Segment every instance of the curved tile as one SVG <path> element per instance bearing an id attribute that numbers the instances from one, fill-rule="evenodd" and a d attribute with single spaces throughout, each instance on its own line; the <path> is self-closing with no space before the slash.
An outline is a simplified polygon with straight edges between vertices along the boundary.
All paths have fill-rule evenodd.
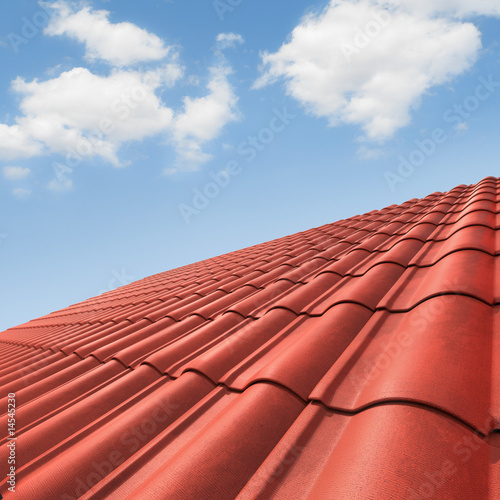
<path id="1" fill-rule="evenodd" d="M 319 258 L 314 258 L 302 264 L 298 267 L 288 271 L 279 278 L 281 280 L 286 280 L 290 281 L 295 284 L 301 283 L 305 284 L 315 277 L 317 273 L 315 271 L 327 265 L 328 260 L 327 262 L 321 257 L 317 257 Z"/>
<path id="2" fill-rule="evenodd" d="M 489 211 L 494 214 L 498 212 L 498 204 L 494 201 L 482 199 L 479 197 L 478 199 L 474 198 L 468 201 L 462 206 L 456 206 L 454 211 L 460 211 L 465 209 L 474 207 L 475 210 L 482 210 Z"/>
<path id="3" fill-rule="evenodd" d="M 154 322 L 162 318 L 169 317 L 176 321 L 178 321 L 195 311 L 199 311 L 202 307 L 228 295 L 228 293 L 221 290 L 217 290 L 204 297 L 195 294 L 181 301 L 171 305 L 167 303 L 162 309 L 154 313 L 149 313 L 143 317 L 153 322 Z"/>
<path id="4" fill-rule="evenodd" d="M 61 353 L 53 353 L 49 351 L 48 356 L 44 359 L 33 364 L 25 364 L 22 368 L 17 370 L 10 375 L 0 378 L 0 394 L 14 393 L 51 375 L 72 365 L 81 361 L 81 358 L 75 355 L 66 357 Z"/>
<path id="5" fill-rule="evenodd" d="M 198 353 L 207 350 L 216 339 L 227 334 L 243 322 L 243 318 L 238 314 L 229 312 L 198 328 L 189 334 L 170 343 L 166 346 L 146 358 L 143 362 L 152 365 L 161 373 L 171 374 L 179 363 L 184 364 Z"/>
<path id="6" fill-rule="evenodd" d="M 404 314 L 381 311 L 376 313 L 312 392 L 309 398 L 320 401 L 330 408 L 348 411 L 356 411 L 382 401 L 407 401 L 416 402 L 438 408 L 480 430 L 491 414 L 491 366 L 493 309 L 473 298 L 457 296 L 444 296 L 431 299 Z"/>
<path id="7" fill-rule="evenodd" d="M 395 285 L 379 303 L 379 308 L 384 308 L 394 312 L 408 310 L 423 301 L 435 296 L 449 294 L 460 294 L 469 296 L 493 305 L 498 294 L 495 289 L 496 264 L 498 259 L 481 251 L 473 250 L 463 250 L 447 255 L 431 267 L 419 268 L 415 267 L 407 269 Z"/>
<path id="8" fill-rule="evenodd" d="M 150 335 L 143 339 L 113 354 L 113 358 L 120 361 L 125 366 L 135 368 L 144 359 L 152 353 L 170 343 L 190 333 L 205 322 L 200 316 L 194 315 L 173 324 L 170 318 L 165 318 L 152 325 L 148 328 Z M 96 351 L 95 355 L 106 358 L 111 354 L 104 346 L 105 352 Z"/>
<path id="9" fill-rule="evenodd" d="M 44 468 L 39 466 L 49 458 L 48 451 L 61 446 L 67 446 L 69 438 L 75 435 L 88 434 L 92 428 L 97 429 L 105 422 L 113 417 L 113 411 L 119 414 L 123 409 L 124 402 L 131 404 L 144 396 L 148 391 L 154 390 L 154 384 L 158 385 L 160 374 L 150 367 L 142 366 L 141 368 L 133 371 L 107 385 L 100 390 L 42 422 L 18 436 L 16 445 L 24 452 L 19 454 L 16 466 L 20 476 L 28 470 L 28 466 L 38 471 L 38 474 L 43 474 Z M 0 450 L 0 459 L 7 463 L 8 448 L 4 446 Z M 49 482 L 54 478 L 46 477 L 45 482 Z"/>
<path id="10" fill-rule="evenodd" d="M 358 265 L 353 266 L 349 274 L 353 276 L 361 276 L 375 266 L 384 263 L 393 263 L 401 266 L 406 267 L 411 260 L 421 249 L 424 243 L 420 241 L 411 239 L 401 239 L 401 241 L 394 243 L 390 250 L 383 252 L 374 252 L 366 259 Z"/>
<path id="11" fill-rule="evenodd" d="M 125 323 L 117 324 L 113 323 L 104 325 L 99 324 L 90 330 L 71 335 L 67 335 L 64 341 L 58 342 L 54 345 L 54 349 L 58 349 L 67 355 L 74 353 L 76 349 L 83 347 L 93 342 L 98 342 L 103 340 L 106 336 L 114 334 L 126 326 L 128 327 L 131 323 L 127 322 Z"/>
<path id="12" fill-rule="evenodd" d="M 494 214 L 489 211 L 481 210 L 476 210 L 474 206 L 469 208 L 455 213 L 450 213 L 442 222 L 438 227 L 439 231 L 436 231 L 435 240 L 444 240 L 448 238 L 457 231 L 466 227 L 475 225 L 488 227 L 491 229 L 496 229 L 500 220 L 500 214 Z"/>
<path id="13" fill-rule="evenodd" d="M 16 432 L 21 433 L 35 423 L 42 421 L 61 411 L 92 392 L 124 375 L 127 371 L 119 362 L 115 361 L 103 365 L 99 365 L 89 370 L 79 374 L 70 381 L 68 377 L 64 383 L 41 395 L 39 385 L 46 384 L 45 380 L 16 392 L 16 405 L 21 409 L 16 416 Z M 93 357 L 83 361 L 73 367 L 86 369 L 93 364 Z M 3 414 L 0 421 L 7 429 L 7 414 Z M 7 408 L 7 397 L 0 401 L 4 403 L 3 408 Z M 58 377 L 56 373 L 46 381 L 50 382 L 52 377 Z"/>
<path id="14" fill-rule="evenodd" d="M 411 266 L 417 266 L 422 267 L 431 266 L 447 255 L 460 250 L 479 250 L 491 255 L 495 255 L 496 249 L 500 247 L 498 243 L 500 236 L 494 230 L 481 226 L 471 226 L 456 232 L 448 240 L 435 242 L 431 241 L 427 242 L 422 249 L 409 264 Z"/>
<path id="15" fill-rule="evenodd" d="M 344 277 L 352 268 L 368 259 L 372 254 L 368 250 L 360 249 L 356 248 L 350 252 L 345 255 L 341 257 L 336 261 L 321 268 L 317 274 L 317 276 L 323 273 L 334 273 L 340 276 L 340 277 Z"/>
<path id="16" fill-rule="evenodd" d="M 85 438 L 76 442 L 69 441 L 42 457 L 43 466 L 33 463 L 24 469 L 16 486 L 17 493 L 23 498 L 34 498 L 33 493 L 38 494 L 40 498 L 59 498 L 63 495 L 77 495 L 82 479 L 97 473 L 101 479 L 111 472 L 109 458 L 116 457 L 116 463 L 122 463 L 136 452 L 141 447 L 153 439 L 178 418 L 213 389 L 213 385 L 198 375 L 189 373 L 176 380 L 168 382 L 143 398 L 140 403 L 125 409 L 113 419 L 87 434 Z"/>
<path id="17" fill-rule="evenodd" d="M 136 491 L 130 489 L 125 497 L 135 498 L 139 497 L 145 500 L 161 498 L 178 499 L 210 498 L 214 496 L 221 499 L 230 499 L 235 497 L 292 424 L 304 408 L 304 404 L 298 399 L 285 390 L 266 384 L 256 384 L 234 399 L 214 418 L 203 426 L 184 447 L 171 454 L 168 453 L 168 436 L 165 436 L 165 448 L 159 452 L 166 455 L 165 459 L 159 458 L 163 464 L 150 466 L 150 475 L 146 482 L 137 485 Z M 196 470 L 196 475 L 185 475 L 185 469 Z M 137 472 L 138 479 L 144 474 Z M 144 459 L 145 465 L 149 465 Z"/>
<path id="18" fill-rule="evenodd" d="M 433 209 L 418 220 L 418 224 L 430 224 L 436 226 L 440 223 L 446 215 L 447 211 L 438 211 L 437 212 L 435 208 L 431 208 Z"/>
<path id="19" fill-rule="evenodd" d="M 287 294 L 291 290 L 303 285 L 295 285 L 291 282 L 287 280 L 279 280 L 254 294 L 246 298 L 231 305 L 227 308 L 226 312 L 235 312 L 245 318 L 250 316 L 255 317 L 263 315 L 276 304 L 277 300 L 282 296 Z"/>
<path id="20" fill-rule="evenodd" d="M 197 308 L 185 309 L 181 311 L 175 311 L 169 314 L 170 317 L 176 317 L 179 319 L 189 314 L 196 314 L 206 319 L 211 319 L 215 316 L 224 312 L 232 306 L 252 295 L 259 293 L 260 291 L 251 286 L 243 286 L 243 287 L 229 294 L 225 294 L 225 296 L 218 298 L 213 297 L 211 301 L 207 300 L 206 305 Z M 213 294 L 208 297 L 211 298 Z"/>
<path id="21" fill-rule="evenodd" d="M 267 285 L 271 284 L 275 281 L 288 273 L 295 268 L 287 264 L 283 264 L 270 271 L 262 274 L 261 276 L 247 281 L 247 284 L 256 288 L 257 289 L 263 288 Z"/>
<path id="22" fill-rule="evenodd" d="M 280 309 L 273 309 L 258 320 L 248 319 L 238 325 L 219 338 L 219 341 L 202 352 L 197 354 L 195 358 L 180 367 L 174 375 L 178 375 L 180 371 L 194 370 L 204 374 L 213 381 L 220 381 L 221 377 L 254 353 L 259 350 L 264 350 L 280 340 L 283 336 L 287 326 L 296 319 L 296 315 L 288 310 Z"/>
<path id="23" fill-rule="evenodd" d="M 388 243 L 379 248 L 379 251 L 389 251 L 395 244 L 399 243 L 404 240 L 408 240 L 412 239 L 423 242 L 425 243 L 435 231 L 437 226 L 433 224 L 424 222 L 420 222 L 412 226 L 406 226 L 404 230 L 400 230 L 397 234 L 398 238 L 390 240 Z"/>
<path id="24" fill-rule="evenodd" d="M 353 245 L 344 241 L 340 241 L 337 243 L 332 245 L 330 249 L 321 252 L 316 255 L 315 258 L 322 258 L 328 261 L 337 258 L 351 249 Z"/>
<path id="25" fill-rule="evenodd" d="M 393 236 L 383 233 L 377 233 L 367 238 L 360 244 L 356 246 L 355 250 L 365 250 L 369 252 L 375 251 L 384 245 L 393 240 Z"/>
<path id="26" fill-rule="evenodd" d="M 92 356 L 104 363 L 117 353 L 131 346 L 136 346 L 144 340 L 148 341 L 156 334 L 163 331 L 177 322 L 168 317 L 151 324 L 148 320 L 140 321 L 131 327 L 125 328 L 119 332 L 121 335 L 108 336 L 105 342 L 94 342 L 74 352 L 81 356 Z"/>
<path id="27" fill-rule="evenodd" d="M 280 297 L 272 305 L 273 308 L 283 308 L 291 311 L 298 315 L 312 302 L 313 302 L 341 281 L 341 277 L 332 273 L 322 273 L 303 286 L 302 284 L 295 286 L 289 291 Z"/>
<path id="28" fill-rule="evenodd" d="M 287 388 L 306 401 L 311 391 L 331 367 L 373 314 L 365 308 L 356 304 L 340 304 L 329 309 L 323 316 L 315 318 L 300 317 L 283 330 L 279 337 L 273 338 L 259 348 L 219 379 L 220 382 L 235 390 L 241 390 L 258 381 L 266 381 L 273 382 Z"/>
<path id="29" fill-rule="evenodd" d="M 359 304 L 373 310 L 377 307 L 378 303 L 397 281 L 404 271 L 403 267 L 396 264 L 389 263 L 385 263 L 371 268 L 365 275 L 358 277 L 347 277 L 338 282 L 336 285 L 305 307 L 302 312 L 315 316 L 322 315 L 327 310 L 335 304 L 351 302 Z"/>
<path id="30" fill-rule="evenodd" d="M 480 498 L 498 500 L 500 454 L 500 298 L 495 261 L 500 249 L 500 180 L 490 177 L 481 182 L 384 208 L 152 276 L 0 333 L 0 396 L 6 409 L 5 391 L 16 389 L 18 406 L 19 486 L 22 498 L 109 499 L 160 497 L 189 499 L 278 498 Z M 176 412 L 155 422 L 157 395 L 176 394 Z M 5 479 L 6 445 L 0 449 L 0 471 Z M 433 468 L 451 458 L 455 462 L 445 471 Z M 485 437 L 474 445 L 474 429 Z M 5 428 L 8 417 L 5 412 L 0 418 Z M 7 493 L 3 479 L 0 492 Z"/>
<path id="31" fill-rule="evenodd" d="M 318 405 L 309 404 L 236 498 L 240 500 L 288 499 L 292 498 L 313 500 L 392 499 L 420 500 L 424 498 L 497 500 L 498 496 L 495 486 L 499 474 L 498 449 L 487 440 L 477 436 L 469 429 L 457 422 L 431 410 L 408 405 L 385 405 L 372 408 L 355 415 L 347 415 L 329 411 Z"/>

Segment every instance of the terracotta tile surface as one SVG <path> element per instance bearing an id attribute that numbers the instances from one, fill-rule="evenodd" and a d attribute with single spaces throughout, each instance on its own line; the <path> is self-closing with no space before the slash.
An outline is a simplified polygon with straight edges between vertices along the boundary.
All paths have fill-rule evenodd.
<path id="1" fill-rule="evenodd" d="M 0 333 L 0 441 L 0 492 L 5 498 L 34 499 L 303 499 L 500 499 L 500 180 L 490 177 L 473 186 L 463 186 L 355 217 L 155 275 Z M 16 494 L 9 492 L 7 480 L 9 450 L 7 405 L 9 392 L 16 394 Z"/>

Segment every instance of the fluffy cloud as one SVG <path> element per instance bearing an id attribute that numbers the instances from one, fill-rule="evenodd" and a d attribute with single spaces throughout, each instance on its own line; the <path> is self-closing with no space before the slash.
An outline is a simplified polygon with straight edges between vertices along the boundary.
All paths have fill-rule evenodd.
<path id="1" fill-rule="evenodd" d="M 200 163 L 208 161 L 211 157 L 202 152 L 200 144 L 210 141 L 219 135 L 222 129 L 226 124 L 239 118 L 239 114 L 237 110 L 237 98 L 227 78 L 231 71 L 227 66 L 211 67 L 211 77 L 207 85 L 208 95 L 198 98 L 184 97 L 184 112 L 176 117 L 173 129 L 173 135 L 180 163 L 184 168 L 193 169 Z"/>
<path id="2" fill-rule="evenodd" d="M 325 117 L 330 125 L 349 124 L 360 125 L 369 140 L 384 140 L 390 138 L 400 128 L 409 123 L 411 111 L 431 88 L 445 83 L 469 69 L 476 59 L 481 46 L 480 33 L 473 24 L 448 17 L 438 17 L 439 12 L 450 12 L 455 16 L 473 12 L 491 15 L 500 9 L 493 1 L 474 2 L 451 0 L 414 2 L 409 0 L 333 0 L 322 12 L 306 15 L 291 34 L 290 38 L 277 52 L 262 54 L 262 74 L 253 87 L 260 88 L 281 79 L 285 81 L 286 92 L 317 117 Z"/>
<path id="3" fill-rule="evenodd" d="M 155 91 L 162 83 L 164 72 L 142 72 L 118 70 L 107 76 L 95 75 L 85 68 L 75 68 L 55 78 L 41 82 L 37 80 L 27 82 L 20 78 L 13 81 L 12 89 L 22 96 L 20 107 L 24 115 L 18 119 L 18 124 L 26 134 L 43 145 L 49 153 L 66 153 L 73 150 L 83 157 L 99 156 L 119 167 L 117 152 L 123 142 L 131 140 L 140 140 L 148 136 L 156 135 L 170 126 L 173 116 L 173 111 L 163 106 Z"/>
<path id="4" fill-rule="evenodd" d="M 75 12 L 71 8 L 67 2 L 60 1 L 50 4 L 43 4 L 54 10 L 54 14 L 43 32 L 49 36 L 65 35 L 86 45 L 86 57 L 91 60 L 100 59 L 116 66 L 127 66 L 142 62 L 157 61 L 164 59 L 172 49 L 165 46 L 164 42 L 157 36 L 129 22 L 113 23 L 109 21 L 109 12 L 104 10 L 95 11 L 88 7 Z"/>
<path id="5" fill-rule="evenodd" d="M 176 68 L 162 67 L 154 71 L 144 72 L 128 70 L 115 70 L 108 76 L 95 75 L 85 68 L 75 68 L 55 78 L 44 81 L 34 80 L 29 82 L 17 77 L 11 88 L 21 96 L 20 109 L 24 114 L 17 118 L 17 124 L 6 129 L 23 137 L 25 142 L 38 145 L 33 151 L 34 155 L 42 153 L 61 153 L 72 159 L 98 156 L 117 167 L 121 165 L 118 155 L 119 148 L 127 141 L 137 141 L 163 133 L 170 137 L 178 153 L 178 166 L 192 170 L 211 158 L 201 150 L 201 145 L 215 138 L 227 123 L 237 118 L 237 99 L 228 80 L 230 70 L 223 65 L 212 69 L 206 96 L 196 98 L 184 97 L 184 109 L 177 113 L 172 108 L 165 105 L 157 94 L 158 90 L 169 84 L 177 78 Z M 20 144 L 14 148 L 11 143 L 12 154 L 22 149 Z"/>
<path id="6" fill-rule="evenodd" d="M 16 166 L 4 166 L 3 169 L 3 174 L 5 179 L 14 181 L 19 180 L 25 179 L 31 172 L 29 168 L 25 168 Z"/>
<path id="7" fill-rule="evenodd" d="M 18 158 L 28 158 L 40 154 L 43 148 L 42 144 L 34 140 L 23 128 L 18 125 L 14 125 L 10 126 L 5 124 L 0 123 L 0 158 L 7 160 Z"/>
<path id="8" fill-rule="evenodd" d="M 13 124 L 0 124 L 0 159 L 7 160 L 52 154 L 63 154 L 65 165 L 71 167 L 86 158 L 97 157 L 118 167 L 123 164 L 119 157 L 120 148 L 124 143 L 162 135 L 177 151 L 176 169 L 194 170 L 212 157 L 202 150 L 203 145 L 215 138 L 226 124 L 238 117 L 237 99 L 228 79 L 231 71 L 219 52 L 219 65 L 210 69 L 206 95 L 194 98 L 185 96 L 179 109 L 172 103 L 167 104 L 161 99 L 165 90 L 177 84 L 184 75 L 184 69 L 178 60 L 178 54 L 170 47 L 166 47 L 160 38 L 130 23 L 111 24 L 108 11 L 95 11 L 88 7 L 75 12 L 66 1 L 58 1 L 51 4 L 42 4 L 55 12 L 44 32 L 49 35 L 66 35 L 85 44 L 88 58 L 106 60 L 111 66 L 107 74 L 97 74 L 84 67 L 77 67 L 48 79 L 27 81 L 20 76 L 12 82 L 12 90 L 19 98 L 20 113 Z M 71 189 L 72 185 L 65 172 L 47 186 L 52 190 Z M 241 36 L 233 34 L 220 34 L 216 45 L 242 43 Z M 134 63 L 156 61 L 153 69 L 133 68 Z"/>

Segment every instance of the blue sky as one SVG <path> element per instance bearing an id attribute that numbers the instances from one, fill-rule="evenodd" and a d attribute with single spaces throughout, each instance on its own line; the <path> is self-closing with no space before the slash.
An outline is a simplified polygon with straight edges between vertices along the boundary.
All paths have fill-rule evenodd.
<path id="1" fill-rule="evenodd" d="M 284 0 L 156 1 L 138 3 L 125 0 L 77 2 L 19 0 L 1 8 L 0 30 L 0 331 L 146 276 L 417 197 L 498 174 L 500 83 L 500 9 L 497 0 L 357 0 L 289 2 Z"/>

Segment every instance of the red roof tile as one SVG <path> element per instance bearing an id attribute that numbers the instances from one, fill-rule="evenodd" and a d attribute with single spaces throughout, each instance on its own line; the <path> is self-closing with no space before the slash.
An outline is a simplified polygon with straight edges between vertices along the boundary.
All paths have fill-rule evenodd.
<path id="1" fill-rule="evenodd" d="M 463 186 L 293 235 L 152 276 L 0 333 L 0 427 L 8 428 L 8 393 L 16 393 L 16 493 L 21 500 L 44 499 L 285 499 L 500 499 L 500 256 L 500 180 L 490 177 L 473 186 Z M 7 477 L 8 436 L 1 435 L 0 470 Z M 9 499 L 8 482 L 0 482 L 0 493 Z"/>

